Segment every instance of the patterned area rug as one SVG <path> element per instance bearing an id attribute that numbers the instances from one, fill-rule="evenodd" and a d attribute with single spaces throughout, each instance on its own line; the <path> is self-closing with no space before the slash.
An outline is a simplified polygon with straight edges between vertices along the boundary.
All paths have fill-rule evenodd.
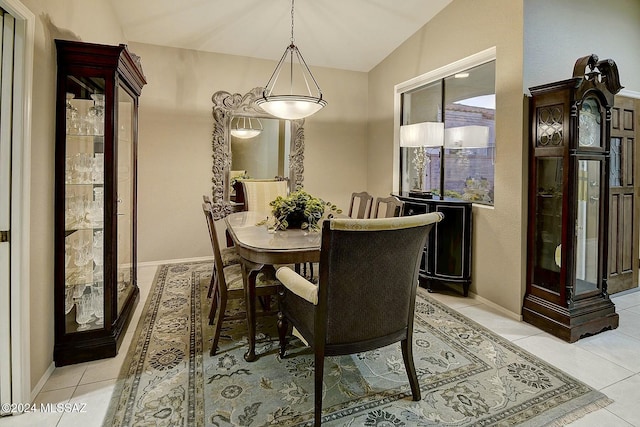
<path id="1" fill-rule="evenodd" d="M 199 262 L 161 266 L 156 276 L 103 425 L 110 426 L 304 426 L 313 424 L 313 355 L 299 340 L 292 339 L 285 359 L 278 358 L 275 318 L 266 316 L 258 321 L 257 360 L 250 364 L 243 359 L 247 343 L 245 321 L 227 322 L 223 325 L 219 352 L 213 357 L 209 356 L 213 327 L 208 325 L 209 302 L 207 292 L 212 264 Z M 328 358 L 325 362 L 323 409 L 323 426 L 527 426 L 562 425 L 611 402 L 605 396 L 430 298 L 424 290 L 418 289 L 413 352 L 423 397 L 420 402 L 412 402 L 399 344 L 356 355 Z"/>

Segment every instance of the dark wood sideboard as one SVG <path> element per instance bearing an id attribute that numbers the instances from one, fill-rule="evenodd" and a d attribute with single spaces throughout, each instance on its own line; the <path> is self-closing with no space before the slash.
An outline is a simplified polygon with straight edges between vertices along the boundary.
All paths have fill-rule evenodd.
<path id="1" fill-rule="evenodd" d="M 426 287 L 430 293 L 433 289 L 433 285 L 438 283 L 447 284 L 461 285 L 464 296 L 467 297 L 471 281 L 471 266 L 472 202 L 457 199 L 434 197 L 429 199 L 412 197 L 406 192 L 392 194 L 405 202 L 404 215 L 413 215 L 432 212 L 440 212 L 444 213 L 444 219 L 438 223 L 430 234 L 424 250 L 419 273 L 420 284 Z"/>

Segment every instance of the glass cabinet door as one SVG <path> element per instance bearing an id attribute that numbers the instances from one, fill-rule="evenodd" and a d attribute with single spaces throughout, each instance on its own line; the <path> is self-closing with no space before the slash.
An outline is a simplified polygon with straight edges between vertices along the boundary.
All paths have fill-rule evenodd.
<path id="1" fill-rule="evenodd" d="M 541 157 L 536 160 L 537 165 L 535 210 L 536 218 L 535 226 L 533 283 L 552 292 L 559 293 L 561 284 L 562 230 L 562 221 L 563 217 L 562 206 L 563 192 L 562 194 L 563 162 L 563 157 Z"/>
<path id="2" fill-rule="evenodd" d="M 599 256 L 601 220 L 600 216 L 601 206 L 600 188 L 601 160 L 578 160 L 578 185 L 575 228 L 576 252 L 575 275 L 576 279 L 575 292 L 576 296 L 585 293 L 599 290 Z"/>
<path id="3" fill-rule="evenodd" d="M 66 317 L 65 328 L 66 333 L 104 328 L 104 250 L 104 138 L 104 92 L 105 82 L 103 78 L 67 76 L 66 106 L 65 169 L 64 177 L 65 185 L 65 310 Z"/>
<path id="4" fill-rule="evenodd" d="M 134 213 L 135 183 L 134 178 L 135 166 L 134 161 L 135 157 L 134 148 L 134 99 L 123 87 L 118 87 L 118 108 L 116 145 L 117 157 L 117 228 L 118 232 L 117 239 L 117 310 L 119 314 L 132 290 L 135 281 L 133 265 Z"/>

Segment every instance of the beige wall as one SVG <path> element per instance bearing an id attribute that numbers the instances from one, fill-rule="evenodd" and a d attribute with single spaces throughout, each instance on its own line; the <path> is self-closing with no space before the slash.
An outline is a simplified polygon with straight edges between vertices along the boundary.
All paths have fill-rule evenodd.
<path id="1" fill-rule="evenodd" d="M 54 38 L 61 38 L 111 44 L 123 43 L 124 38 L 116 17 L 107 0 L 22 0 L 23 4 L 36 15 L 32 116 L 31 177 L 31 211 L 30 216 L 31 228 L 30 251 L 30 307 L 31 385 L 35 386 L 52 362 L 54 339 L 53 304 L 53 213 L 54 169 L 55 69 L 55 53 Z M 100 17 L 100 19 L 89 19 L 89 17 Z"/>
<path id="2" fill-rule="evenodd" d="M 523 142 L 522 46 L 523 24 L 523 5 L 521 1 L 505 0 L 455 0 L 369 73 L 368 189 L 376 194 L 392 191 L 394 124 L 394 86 L 420 75 L 494 46 L 497 52 L 496 69 L 496 122 L 495 208 L 474 207 L 472 284 L 471 291 L 519 316 L 524 292 L 526 213 L 524 209 L 526 194 L 525 146 Z"/>
<path id="3" fill-rule="evenodd" d="M 200 206 L 203 194 L 211 194 L 212 162 L 211 138 L 213 127 L 211 95 L 218 90 L 244 94 L 255 87 L 264 85 L 275 67 L 275 61 L 132 43 L 129 48 L 141 57 L 148 84 L 144 87 L 140 101 L 139 132 L 138 239 L 138 258 L 140 262 L 207 256 L 211 256 L 211 247 Z M 313 67 L 313 72 L 329 105 L 305 121 L 305 137 L 304 188 L 311 193 L 348 209 L 350 192 L 366 188 L 366 161 L 367 73 Z"/>

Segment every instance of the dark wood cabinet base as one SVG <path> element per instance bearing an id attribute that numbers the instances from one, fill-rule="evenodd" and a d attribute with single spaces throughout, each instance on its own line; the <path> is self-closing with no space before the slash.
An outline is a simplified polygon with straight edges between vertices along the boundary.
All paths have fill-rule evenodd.
<path id="1" fill-rule="evenodd" d="M 619 316 L 615 311 L 615 305 L 607 298 L 598 297 L 581 301 L 570 308 L 564 308 L 533 295 L 527 295 L 524 301 L 523 310 L 523 320 L 551 334 L 571 343 L 575 342 L 581 338 L 597 334 L 604 331 L 617 328 L 619 323 Z"/>
<path id="2" fill-rule="evenodd" d="M 69 340 L 56 343 L 54 347 L 54 359 L 56 367 L 113 357 L 117 354 L 134 311 L 139 301 L 139 288 L 136 286 L 116 323 L 107 335 L 98 335 L 93 338 L 82 340 Z M 86 332 L 90 335 L 95 332 Z"/>
<path id="3" fill-rule="evenodd" d="M 421 276 L 420 281 L 420 286 L 426 289 L 429 293 L 436 292 L 440 290 L 445 288 L 450 289 L 460 290 L 462 295 L 467 298 L 468 296 L 470 285 L 470 281 L 460 282 L 443 281 L 443 280 L 428 279 Z"/>

